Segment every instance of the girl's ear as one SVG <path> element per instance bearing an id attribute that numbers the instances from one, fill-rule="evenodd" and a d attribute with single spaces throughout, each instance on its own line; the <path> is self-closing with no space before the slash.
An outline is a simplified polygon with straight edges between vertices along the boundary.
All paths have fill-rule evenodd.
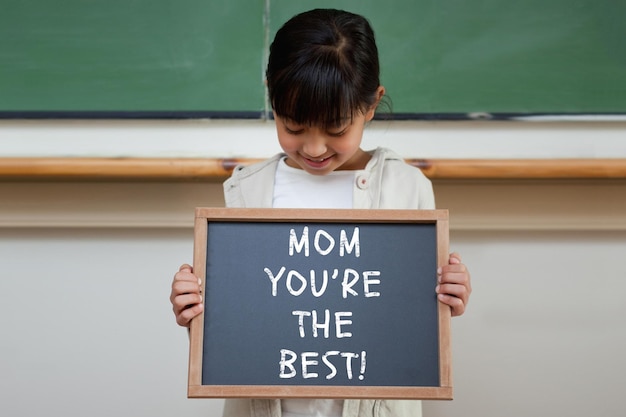
<path id="1" fill-rule="evenodd" d="M 383 86 L 379 86 L 376 92 L 376 98 L 374 103 L 368 111 L 365 118 L 367 122 L 371 121 L 373 118 L 376 110 L 380 102 L 384 96 L 385 94 L 385 89 Z"/>

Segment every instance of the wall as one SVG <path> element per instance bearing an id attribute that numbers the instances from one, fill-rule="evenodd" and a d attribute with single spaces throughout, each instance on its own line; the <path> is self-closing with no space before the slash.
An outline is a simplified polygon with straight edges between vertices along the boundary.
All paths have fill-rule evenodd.
<path id="1" fill-rule="evenodd" d="M 246 120 L 181 120 L 175 121 L 137 120 L 115 121 L 80 120 L 0 120 L 0 157 L 208 157 L 239 157 L 262 158 L 279 151 L 273 122 Z M 572 121 L 565 118 L 554 118 L 549 121 L 523 122 L 502 121 L 480 122 L 423 122 L 413 121 L 397 122 L 375 121 L 364 131 L 363 148 L 370 149 L 377 146 L 387 146 L 408 158 L 626 158 L 626 115 L 616 116 L 579 117 Z"/>
<path id="2" fill-rule="evenodd" d="M 186 400 L 187 332 L 175 326 L 168 298 L 171 279 L 180 263 L 191 261 L 193 207 L 223 204 L 219 182 L 99 182 L 21 181 L 6 179 L 0 183 L 0 325 L 4 332 L 0 344 L 0 414 L 13 416 L 52 415 L 219 416 L 222 400 Z M 451 209 L 451 248 L 460 252 L 471 269 L 474 291 L 467 315 L 452 320 L 454 402 L 428 402 L 424 407 L 426 417 L 444 416 L 621 415 L 621 390 L 626 380 L 626 329 L 623 325 L 626 266 L 621 261 L 626 250 L 626 180 L 436 180 L 437 206 Z M 41 122 L 3 121 L 0 125 L 0 156 L 71 156 L 152 155 L 180 157 L 188 155 L 262 157 L 273 153 L 272 127 L 222 122 Z M 382 142 L 409 157 L 567 157 L 626 157 L 623 138 L 626 128 L 622 123 L 430 124 L 371 126 L 366 145 Z"/>

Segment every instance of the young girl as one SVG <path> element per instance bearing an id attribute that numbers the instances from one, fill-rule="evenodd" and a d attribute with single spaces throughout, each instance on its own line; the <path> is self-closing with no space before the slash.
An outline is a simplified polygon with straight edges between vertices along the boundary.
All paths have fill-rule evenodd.
<path id="1" fill-rule="evenodd" d="M 224 185 L 225 200 L 228 207 L 435 209 L 431 183 L 418 169 L 407 164 L 392 151 L 382 148 L 365 152 L 360 146 L 365 125 L 374 117 L 375 110 L 385 95 L 385 89 L 380 85 L 378 53 L 373 32 L 367 20 L 359 15 L 337 10 L 313 10 L 293 17 L 277 33 L 271 47 L 266 75 L 270 101 L 274 112 L 279 143 L 284 152 L 260 163 L 245 167 L 238 167 Z M 224 416 L 289 417 L 380 417 L 385 416 L 412 417 L 421 416 L 421 403 L 417 401 L 389 400 L 255 400 L 241 399 L 225 401 Z M 448 264 L 439 270 L 438 299 L 451 307 L 453 317 L 463 314 L 471 291 L 469 274 L 458 255 L 452 253 Z M 202 312 L 203 306 L 199 290 L 199 281 L 189 265 L 183 265 L 175 276 L 170 297 L 178 325 L 188 326 L 191 319 Z"/>

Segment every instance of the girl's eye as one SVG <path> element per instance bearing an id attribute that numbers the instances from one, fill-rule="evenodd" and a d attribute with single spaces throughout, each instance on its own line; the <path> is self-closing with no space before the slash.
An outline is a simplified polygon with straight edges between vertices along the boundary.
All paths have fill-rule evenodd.
<path id="1" fill-rule="evenodd" d="M 339 131 L 334 132 L 328 131 L 330 132 L 327 132 L 329 136 L 334 137 L 340 137 L 344 135 L 347 131 L 348 129 L 347 127 Z"/>
<path id="2" fill-rule="evenodd" d="M 297 135 L 303 132 L 303 129 L 291 129 L 285 126 L 285 130 L 288 134 L 293 135 Z"/>

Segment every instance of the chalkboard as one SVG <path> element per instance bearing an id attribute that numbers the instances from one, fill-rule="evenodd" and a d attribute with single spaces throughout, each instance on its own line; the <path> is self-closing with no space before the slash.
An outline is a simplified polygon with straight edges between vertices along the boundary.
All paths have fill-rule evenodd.
<path id="1" fill-rule="evenodd" d="M 261 117 L 264 107 L 264 89 L 262 72 L 264 44 L 264 1 L 148 0 L 54 0 L 3 0 L 0 21 L 0 107 L 6 116 L 59 117 L 200 117 L 213 114 L 220 116 Z"/>
<path id="2" fill-rule="evenodd" d="M 626 1 L 577 0 L 574 6 L 570 0 L 530 0 L 512 3 L 495 0 L 386 0 L 251 1 L 237 0 L 136 0 L 131 2 L 119 0 L 8 0 L 3 2 L 0 20 L 0 117 L 9 118 L 271 118 L 266 102 L 263 75 L 267 48 L 279 26 L 296 13 L 316 7 L 336 7 L 363 14 L 371 21 L 377 35 L 381 58 L 382 80 L 392 101 L 392 117 L 413 119 L 432 118 L 501 118 L 541 114 L 626 114 L 626 24 Z"/>
<path id="3" fill-rule="evenodd" d="M 196 213 L 194 271 L 202 279 L 205 313 L 193 320 L 191 327 L 191 349 L 188 393 L 190 397 L 403 398 L 451 399 L 450 367 L 449 308 L 436 300 L 436 269 L 448 259 L 448 214 L 446 210 L 322 210 L 197 208 Z"/>

